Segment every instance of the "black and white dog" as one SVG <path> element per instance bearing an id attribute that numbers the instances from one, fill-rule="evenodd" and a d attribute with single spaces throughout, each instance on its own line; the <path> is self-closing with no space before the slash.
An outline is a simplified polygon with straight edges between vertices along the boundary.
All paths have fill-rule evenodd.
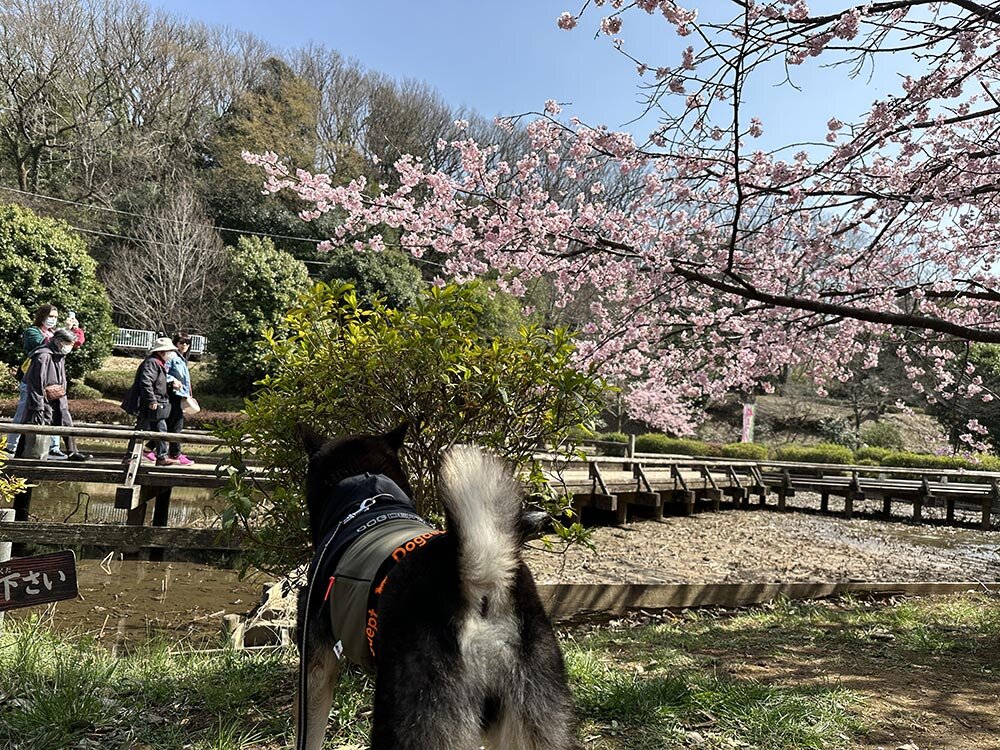
<path id="1" fill-rule="evenodd" d="M 571 701 L 560 651 L 529 570 L 520 557 L 525 529 L 519 486 L 499 461 L 473 447 L 453 448 L 444 458 L 441 476 L 441 499 L 447 522 L 447 533 L 435 531 L 414 513 L 410 487 L 398 457 L 407 425 L 384 435 L 355 435 L 327 440 L 302 424 L 298 430 L 309 457 L 306 492 L 315 556 L 299 600 L 298 635 L 301 663 L 297 707 L 297 750 L 320 750 L 337 680 L 345 657 L 376 674 L 371 743 L 373 750 L 477 750 L 481 745 L 498 750 L 569 750 L 577 747 L 571 715 Z"/>

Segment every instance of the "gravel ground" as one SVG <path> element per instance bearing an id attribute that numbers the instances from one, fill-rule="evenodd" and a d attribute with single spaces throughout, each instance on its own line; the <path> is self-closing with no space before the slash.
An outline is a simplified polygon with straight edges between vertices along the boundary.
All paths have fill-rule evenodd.
<path id="1" fill-rule="evenodd" d="M 899 521 L 887 522 L 791 512 L 780 514 L 772 510 L 730 511 L 702 512 L 690 517 L 666 517 L 663 521 L 641 520 L 617 527 L 597 527 L 593 534 L 594 551 L 577 547 L 561 553 L 546 552 L 537 541 L 526 552 L 527 563 L 540 583 L 674 583 L 840 581 L 1000 581 L 1000 531 L 984 531 Z M 789 501 L 800 507 L 819 507 L 819 498 L 801 495 Z M 925 517 L 943 516 L 943 509 L 926 509 Z M 974 521 L 978 514 L 958 512 L 959 519 Z M 862 512 L 876 508 L 874 503 L 855 505 Z M 831 511 L 842 506 L 842 501 L 831 498 Z M 899 507 L 897 513 L 909 512 L 909 506 Z"/>

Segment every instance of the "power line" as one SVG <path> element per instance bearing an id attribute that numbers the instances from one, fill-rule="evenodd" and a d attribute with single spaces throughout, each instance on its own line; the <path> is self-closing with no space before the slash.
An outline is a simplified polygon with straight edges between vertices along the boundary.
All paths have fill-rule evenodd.
<path id="1" fill-rule="evenodd" d="M 103 211 L 153 221 L 163 221 L 179 224 L 188 223 L 179 220 L 162 217 L 155 217 L 145 214 L 92 204 L 88 204 L 35 192 L 30 192 L 0 185 L 0 190 L 24 196 L 42 199 L 58 203 L 80 207 L 86 209 Z M 118 234 L 101 230 L 89 229 L 70 224 L 71 229 L 89 234 L 141 243 L 184 249 L 187 246 L 163 241 Z M 228 227 L 203 224 L 198 226 L 216 231 L 226 231 L 239 234 L 275 239 L 293 240 L 317 244 L 321 241 L 313 238 L 276 234 L 237 229 Z M 444 269 L 443 264 L 409 255 L 415 262 Z M 330 262 L 306 260 L 301 260 L 304 264 L 330 266 Z"/>
<path id="2" fill-rule="evenodd" d="M 42 199 L 63 204 L 76 206 L 87 209 L 96 210 L 143 219 L 155 221 L 164 221 L 172 223 L 187 223 L 179 220 L 162 217 L 153 217 L 145 214 L 94 204 L 89 204 L 35 192 L 24 191 L 6 186 L 0 186 L 0 190 L 25 196 Z M 250 230 L 243 230 L 230 227 L 211 225 L 203 225 L 217 231 L 224 231 L 241 234 L 277 239 L 282 239 L 315 243 L 322 241 L 315 238 L 267 233 Z"/>

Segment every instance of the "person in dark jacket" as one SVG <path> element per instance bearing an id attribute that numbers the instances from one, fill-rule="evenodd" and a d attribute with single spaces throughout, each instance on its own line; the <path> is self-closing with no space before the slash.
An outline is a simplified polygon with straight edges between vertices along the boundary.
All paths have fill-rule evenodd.
<path id="1" fill-rule="evenodd" d="M 33 324 L 24 331 L 23 338 L 23 349 L 26 356 L 50 341 L 57 326 L 58 320 L 58 309 L 55 305 L 47 304 L 37 308 L 34 313 Z M 27 386 L 23 377 L 24 373 L 19 371 L 19 400 L 13 418 L 14 423 L 24 423 L 24 414 L 27 403 Z M 7 436 L 6 447 L 7 453 L 15 454 L 20 437 L 18 433 L 12 433 Z M 53 441 L 54 450 L 50 449 L 50 457 L 60 457 L 64 455 L 58 450 L 59 446 L 57 439 Z"/>
<path id="2" fill-rule="evenodd" d="M 73 351 L 75 339 L 73 333 L 61 327 L 55 331 L 47 343 L 33 351 L 28 369 L 24 377 L 27 393 L 26 407 L 21 423 L 26 424 L 71 427 L 73 423 L 68 404 L 67 392 L 68 382 L 65 371 L 65 357 Z M 77 449 L 75 438 L 67 436 L 66 441 L 69 451 L 68 460 L 85 461 L 92 457 L 88 454 L 82 453 Z M 20 441 L 15 455 L 23 455 L 23 444 L 27 441 Z"/>
<path id="3" fill-rule="evenodd" d="M 169 337 L 161 337 L 156 340 L 137 369 L 133 385 L 123 406 L 128 411 L 137 415 L 137 430 L 167 433 L 167 421 L 171 408 L 167 380 L 167 364 L 170 358 L 176 356 L 177 348 Z M 176 465 L 177 460 L 169 457 L 167 441 L 157 440 L 153 442 L 156 466 Z"/>

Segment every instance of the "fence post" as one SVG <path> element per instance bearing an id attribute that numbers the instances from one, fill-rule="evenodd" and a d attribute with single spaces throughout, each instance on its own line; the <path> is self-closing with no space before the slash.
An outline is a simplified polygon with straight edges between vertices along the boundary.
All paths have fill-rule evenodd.
<path id="1" fill-rule="evenodd" d="M 0 564 L 10 560 L 12 552 L 12 541 L 0 542 Z M 15 517 L 15 512 L 13 508 L 4 508 L 0 510 L 0 523 L 10 523 L 14 521 Z M 0 612 L 0 629 L 2 629 L 4 616 L 4 612 Z"/>

